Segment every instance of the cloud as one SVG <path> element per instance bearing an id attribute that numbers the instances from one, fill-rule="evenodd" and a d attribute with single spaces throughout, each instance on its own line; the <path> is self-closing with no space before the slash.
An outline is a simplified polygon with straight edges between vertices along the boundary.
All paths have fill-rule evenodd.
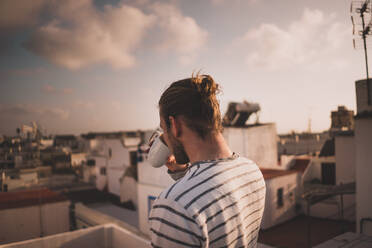
<path id="1" fill-rule="evenodd" d="M 52 63 L 74 70 L 97 64 L 107 64 L 115 68 L 131 68 L 137 64 L 136 53 L 150 44 L 150 52 L 159 51 L 175 55 L 182 64 L 191 63 L 197 56 L 197 52 L 206 44 L 208 35 L 207 31 L 200 27 L 194 19 L 184 15 L 174 3 L 152 3 L 147 0 L 120 1 L 115 5 L 108 4 L 98 8 L 93 0 L 66 0 L 62 1 L 50 0 L 38 0 L 32 1 L 20 0 L 22 4 L 16 1 L 8 0 L 3 0 L 0 5 L 0 30 L 10 30 L 14 32 L 26 31 L 30 34 L 23 43 L 24 47 L 36 55 L 44 58 Z M 11 41 L 11 36 L 0 36 L 8 40 L 4 43 Z"/>
<path id="2" fill-rule="evenodd" d="M 157 19 L 156 20 L 162 38 L 159 44 L 157 44 L 157 48 L 161 51 L 170 51 L 179 55 L 179 61 L 184 64 L 188 64 L 196 57 L 196 53 L 201 47 L 205 45 L 208 36 L 208 32 L 200 27 L 193 18 L 187 16 L 183 16 L 181 12 L 174 6 L 170 4 L 160 3 L 156 3 L 151 6 Z"/>
<path id="3" fill-rule="evenodd" d="M 53 8 L 54 12 L 54 18 L 49 22 L 42 26 L 38 27 L 32 35 L 30 40 L 25 43 L 25 47 L 34 53 L 45 58 L 54 63 L 72 69 L 78 69 L 90 65 L 98 63 L 106 63 L 116 68 L 128 68 L 136 64 L 136 60 L 133 54 L 133 50 L 140 44 L 146 31 L 152 24 L 154 20 L 153 16 L 145 14 L 139 9 L 122 4 L 116 8 L 110 5 L 105 5 L 102 11 L 98 10 L 93 4 L 92 0 L 77 1 L 69 0 L 54 2 Z"/>
<path id="4" fill-rule="evenodd" d="M 76 108 L 93 109 L 96 105 L 92 102 L 88 101 L 77 100 L 79 101 L 74 102 L 73 106 L 76 110 Z"/>
<path id="5" fill-rule="evenodd" d="M 75 93 L 73 92 L 75 91 L 71 88 L 66 88 L 62 89 L 62 94 L 67 95 Z"/>
<path id="6" fill-rule="evenodd" d="M 255 3 L 259 0 L 237 0 L 233 1 L 229 0 L 211 0 L 212 3 L 216 5 L 220 5 L 226 3 L 231 4 L 233 2 L 241 3 L 242 2 Z"/>
<path id="7" fill-rule="evenodd" d="M 54 94 L 67 95 L 75 93 L 73 92 L 75 91 L 71 88 L 67 88 L 59 89 L 56 88 L 52 85 L 48 84 L 44 84 L 42 87 L 42 92 L 46 93 L 47 94 Z"/>
<path id="8" fill-rule="evenodd" d="M 252 67 L 267 67 L 271 69 L 276 69 L 280 67 L 293 65 L 313 62 L 319 60 L 319 58 L 332 57 L 329 55 L 335 53 L 339 49 L 347 34 L 347 29 L 339 23 L 335 22 L 335 15 L 325 15 L 321 10 L 315 10 L 305 9 L 301 19 L 293 22 L 286 28 L 281 28 L 273 24 L 262 24 L 258 27 L 250 30 L 242 37 L 237 40 L 238 47 L 247 53 L 246 58 L 247 64 Z M 242 47 L 248 47 L 247 51 Z"/>
<path id="9" fill-rule="evenodd" d="M 113 109 L 115 111 L 120 111 L 121 109 L 121 103 L 118 101 L 111 101 L 110 106 L 111 104 L 111 109 Z"/>
<path id="10" fill-rule="evenodd" d="M 69 117 L 69 111 L 65 110 L 61 108 L 51 107 L 43 107 L 32 104 L 0 104 L 0 115 L 2 119 L 23 118 L 31 117 L 35 119 L 54 119 L 56 118 L 62 120 L 67 120 Z"/>
<path id="11" fill-rule="evenodd" d="M 10 32 L 28 27 L 34 26 L 38 24 L 40 20 L 40 13 L 45 5 L 46 0 L 31 0 L 33 1 L 25 0 L 17 0 L 16 2 L 13 0 L 0 0 L 0 29 L 2 32 L 6 31 Z"/>
<path id="12" fill-rule="evenodd" d="M 46 84 L 42 86 L 42 91 L 45 93 L 49 93 L 47 94 L 52 93 L 56 93 L 56 91 L 55 87 L 49 84 Z"/>
<path id="13" fill-rule="evenodd" d="M 28 68 L 10 69 L 0 71 L 0 76 L 5 77 L 3 78 L 14 77 L 27 77 L 31 76 L 44 74 L 48 72 L 47 71 L 45 68 L 41 67 L 37 67 L 33 68 Z"/>

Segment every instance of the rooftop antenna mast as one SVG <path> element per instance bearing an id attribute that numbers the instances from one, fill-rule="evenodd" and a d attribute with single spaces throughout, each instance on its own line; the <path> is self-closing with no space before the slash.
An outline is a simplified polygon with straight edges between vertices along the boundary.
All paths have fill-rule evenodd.
<path id="1" fill-rule="evenodd" d="M 362 38 L 363 42 L 365 57 L 366 68 L 367 84 L 368 100 L 368 104 L 371 104 L 370 88 L 369 76 L 368 65 L 367 48 L 367 44 L 366 40 L 368 35 L 371 35 L 372 31 L 371 28 L 372 24 L 371 13 L 371 4 L 370 0 L 361 1 L 353 0 L 351 3 L 350 11 L 353 28 L 353 35 Z M 355 50 L 356 48 L 356 41 L 353 37 L 353 44 Z M 361 17 L 355 20 L 354 20 L 354 17 Z M 368 22 L 366 26 L 366 18 Z"/>

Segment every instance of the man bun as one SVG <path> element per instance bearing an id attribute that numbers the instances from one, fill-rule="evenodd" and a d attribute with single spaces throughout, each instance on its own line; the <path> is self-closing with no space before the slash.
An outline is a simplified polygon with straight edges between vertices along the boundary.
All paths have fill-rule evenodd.
<path id="1" fill-rule="evenodd" d="M 192 80 L 196 85 L 197 86 L 197 90 L 202 97 L 207 97 L 215 96 L 219 91 L 219 86 L 213 79 L 210 75 L 199 75 L 197 74 L 196 76 L 192 76 Z"/>

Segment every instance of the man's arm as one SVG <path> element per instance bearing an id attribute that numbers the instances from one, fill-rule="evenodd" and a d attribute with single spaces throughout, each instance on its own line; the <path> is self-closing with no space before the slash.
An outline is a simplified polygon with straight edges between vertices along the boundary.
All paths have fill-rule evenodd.
<path id="1" fill-rule="evenodd" d="M 157 199 L 152 207 L 149 219 L 152 245 L 154 247 L 202 247 L 205 240 L 202 234 L 201 228 L 198 224 L 183 207 L 173 200 L 169 199 Z"/>

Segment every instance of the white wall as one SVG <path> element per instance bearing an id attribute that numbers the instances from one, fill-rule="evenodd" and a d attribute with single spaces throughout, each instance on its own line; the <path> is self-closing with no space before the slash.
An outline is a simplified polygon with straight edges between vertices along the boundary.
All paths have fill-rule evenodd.
<path id="1" fill-rule="evenodd" d="M 280 158 L 280 165 L 275 169 L 287 170 L 289 169 L 294 165 L 295 161 L 296 160 L 294 160 L 296 156 L 294 155 L 281 155 Z"/>
<path id="2" fill-rule="evenodd" d="M 225 127 L 224 130 L 223 135 L 231 149 L 233 151 L 252 160 L 257 163 L 259 167 L 266 168 L 281 169 L 278 165 L 277 137 L 276 127 L 275 124 L 266 124 L 262 125 L 243 128 L 239 127 Z"/>
<path id="3" fill-rule="evenodd" d="M 119 196 L 121 195 L 120 190 L 121 186 L 120 185 L 120 178 L 124 175 L 125 171 L 130 165 L 130 148 L 124 147 L 122 139 L 104 139 L 102 142 L 104 143 L 103 148 L 104 146 L 104 153 L 107 157 L 107 173 L 108 191 L 113 194 Z M 110 149 L 111 151 L 111 157 L 110 154 Z"/>
<path id="4" fill-rule="evenodd" d="M 130 165 L 130 162 L 129 149 L 123 146 L 121 139 L 105 139 L 102 141 L 104 144 L 104 153 L 108 158 L 108 167 L 117 168 L 124 168 Z M 109 151 L 111 148 L 112 154 L 111 158 L 110 156 L 109 158 Z"/>
<path id="5" fill-rule="evenodd" d="M 95 160 L 95 167 L 96 183 L 95 181 L 96 187 L 97 189 L 102 190 L 107 186 L 107 160 L 105 157 L 97 156 L 89 156 L 88 160 L 89 159 L 91 159 Z M 100 171 L 101 169 L 102 168 L 106 168 L 106 175 L 101 175 Z"/>
<path id="6" fill-rule="evenodd" d="M 81 203 L 76 203 L 75 206 L 75 218 L 78 230 L 79 229 L 86 228 L 92 226 L 104 224 L 112 223 L 128 230 L 136 234 L 144 237 L 144 235 L 135 227 L 114 217 L 110 216 L 99 211 L 88 207 Z"/>
<path id="7" fill-rule="evenodd" d="M 22 173 L 19 175 L 22 180 L 27 184 L 28 183 L 37 183 L 38 179 L 38 177 L 37 172 L 30 172 L 26 173 Z"/>
<path id="8" fill-rule="evenodd" d="M 120 202 L 123 202 L 132 201 L 133 204 L 137 207 L 138 207 L 138 192 L 137 182 L 134 178 L 125 176 L 121 179 L 120 192 Z"/>
<path id="9" fill-rule="evenodd" d="M 68 232 L 48 237 L 35 239 L 14 243 L 4 246 L 4 248 L 37 248 L 41 247 L 46 248 L 62 247 L 77 248 L 83 247 L 98 248 L 138 247 L 149 248 L 151 247 L 149 240 L 139 236 L 126 229 L 117 226 L 113 224 L 107 224 L 105 225 L 97 226 L 71 232 Z"/>
<path id="10" fill-rule="evenodd" d="M 33 206 L 20 208 L 16 208 L 0 210 L 0 244 L 30 239 L 32 238 L 54 234 L 69 231 L 69 209 L 70 201 L 63 201 L 65 202 L 50 203 L 42 205 L 40 210 L 40 206 Z"/>
<path id="11" fill-rule="evenodd" d="M 151 202 L 151 198 L 155 198 L 167 187 L 175 182 L 167 173 L 167 167 L 163 166 L 159 168 L 155 168 L 150 165 L 145 158 L 143 162 L 138 163 L 138 185 L 137 183 L 138 191 L 138 204 L 139 222 L 140 230 L 145 234 L 149 235 L 148 217 L 149 209 L 151 209 L 148 202 Z"/>
<path id="12" fill-rule="evenodd" d="M 307 182 L 312 180 L 313 179 L 317 179 L 321 181 L 322 179 L 321 168 L 321 164 L 324 163 L 335 163 L 336 161 L 335 157 L 333 156 L 329 157 L 314 157 L 311 161 L 305 174 L 304 175 L 304 182 Z"/>
<path id="13" fill-rule="evenodd" d="M 164 189 L 164 187 L 162 187 L 151 185 L 147 185 L 139 183 L 138 186 L 138 207 L 139 223 L 140 231 L 149 236 L 150 234 L 148 221 L 149 213 L 151 209 L 151 204 L 155 199 Z"/>
<path id="14" fill-rule="evenodd" d="M 360 232 L 359 224 L 361 218 L 372 218 L 372 196 L 371 198 L 372 183 L 372 119 L 362 118 L 364 119 L 356 119 L 355 124 L 355 138 L 356 170 L 356 184 L 357 218 L 356 222 L 357 228 L 357 232 Z M 372 222 L 366 222 L 363 228 L 364 234 L 372 235 Z"/>
<path id="15" fill-rule="evenodd" d="M 91 183 L 95 181 L 96 177 L 96 173 L 95 169 L 96 170 L 95 166 L 89 166 L 85 165 L 83 168 L 83 181 L 87 183 Z"/>
<path id="16" fill-rule="evenodd" d="M 86 155 L 87 157 L 86 153 L 71 153 L 71 163 L 72 167 L 78 166 L 82 165 L 83 161 L 86 161 Z"/>
<path id="17" fill-rule="evenodd" d="M 298 173 L 294 173 L 288 175 L 277 177 L 271 179 L 265 180 L 266 184 L 266 190 L 265 209 L 261 226 L 262 229 L 266 229 L 286 221 L 296 216 L 298 214 L 295 212 L 296 198 L 296 191 L 298 190 L 297 181 Z M 283 206 L 278 207 L 277 202 L 277 192 L 279 188 L 283 188 Z"/>
<path id="18" fill-rule="evenodd" d="M 336 167 L 336 184 L 345 183 L 355 182 L 355 147 L 354 136 L 336 136 L 335 141 L 335 145 Z"/>
<path id="19" fill-rule="evenodd" d="M 174 183 L 175 181 L 168 175 L 166 166 L 163 166 L 159 168 L 155 168 L 150 165 L 147 161 L 146 159 L 142 162 L 138 163 L 137 170 L 138 168 L 138 182 L 144 184 L 148 185 L 152 185 L 162 187 L 164 188 Z"/>
<path id="20" fill-rule="evenodd" d="M 121 188 L 120 183 L 121 185 L 120 178 L 122 178 L 126 168 L 110 167 L 108 167 L 107 171 L 107 175 L 108 191 L 112 194 L 119 196 L 120 196 L 121 193 L 120 192 Z"/>
<path id="21" fill-rule="evenodd" d="M 336 197 L 329 198 L 313 205 L 310 208 L 310 216 L 321 218 L 339 220 L 341 219 L 341 196 L 334 196 Z M 355 221 L 355 195 L 343 195 L 343 202 L 344 208 L 343 219 L 351 221 Z M 305 213 L 307 214 L 306 206 L 305 201 L 303 205 Z"/>
<path id="22" fill-rule="evenodd" d="M 354 143 L 352 137 L 344 136 L 337 136 L 335 142 L 335 156 L 327 157 L 314 157 L 311 161 L 308 169 L 304 175 L 304 181 L 308 182 L 313 179 L 317 179 L 321 182 L 322 178 L 321 169 L 321 163 L 335 163 L 336 176 L 336 184 L 354 182 L 355 180 L 355 169 L 353 165 L 356 163 L 352 161 L 354 154 Z M 336 196 L 325 200 L 311 206 L 310 211 L 310 216 L 329 219 L 340 219 L 341 215 L 340 208 L 341 204 L 341 200 L 340 196 Z M 355 221 L 355 195 L 343 195 L 344 215 L 344 219 L 352 221 Z M 306 209 L 307 207 L 305 201 L 302 204 L 305 214 L 307 214 Z"/>

